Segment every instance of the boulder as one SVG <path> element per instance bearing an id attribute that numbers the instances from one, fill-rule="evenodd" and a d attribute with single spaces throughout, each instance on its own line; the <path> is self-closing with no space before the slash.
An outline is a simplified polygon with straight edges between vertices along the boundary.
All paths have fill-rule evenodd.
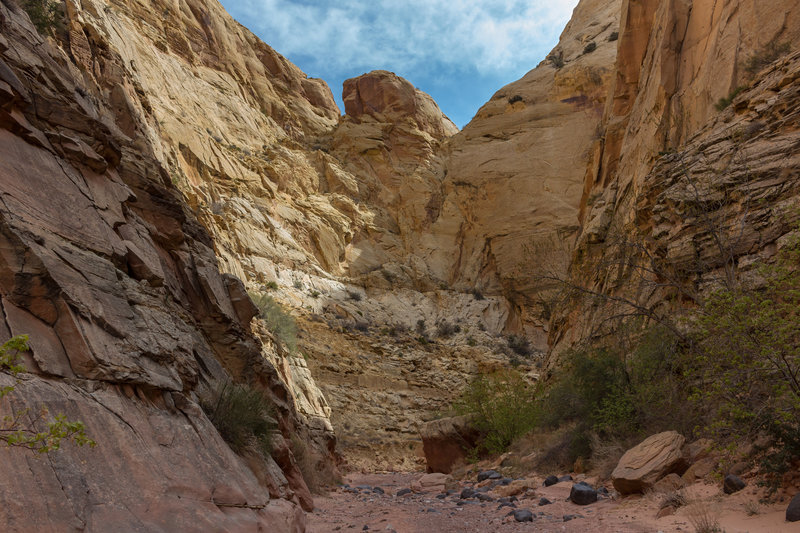
<path id="1" fill-rule="evenodd" d="M 786 512 L 786 521 L 791 522 L 795 522 L 800 521 L 800 492 L 793 497 L 788 506 Z"/>
<path id="2" fill-rule="evenodd" d="M 503 477 L 501 474 L 494 470 L 486 470 L 488 471 L 483 471 L 478 474 L 477 479 L 478 483 L 488 479 L 492 480 L 499 479 Z"/>
<path id="3" fill-rule="evenodd" d="M 625 453 L 612 473 L 612 481 L 614 488 L 622 494 L 629 494 L 643 491 L 652 487 L 655 482 L 670 473 L 683 473 L 687 466 L 682 450 L 685 440 L 683 436 L 673 431 L 668 431 L 651 436 Z"/>
<path id="4" fill-rule="evenodd" d="M 682 476 L 682 478 L 685 482 L 690 484 L 695 482 L 696 480 L 705 478 L 707 476 L 716 468 L 718 461 L 712 457 L 706 457 L 699 460 L 690 466 Z"/>
<path id="5" fill-rule="evenodd" d="M 747 485 L 742 479 L 737 476 L 732 474 L 729 474 L 725 476 L 723 483 L 723 491 L 727 494 L 732 494 L 741 490 Z"/>
<path id="6" fill-rule="evenodd" d="M 411 489 L 416 492 L 445 492 L 450 487 L 454 485 L 452 478 L 448 475 L 440 473 L 431 473 L 422 476 L 416 481 L 411 484 Z"/>
<path id="7" fill-rule="evenodd" d="M 420 429 L 420 433 L 423 443 L 423 450 L 427 465 L 427 471 L 448 474 L 452 471 L 453 466 L 458 462 L 466 460 L 468 450 L 476 445 L 481 435 L 470 423 L 471 418 L 467 416 L 459 416 L 434 420 L 423 424 Z"/>
<path id="8" fill-rule="evenodd" d="M 570 494 L 570 501 L 578 505 L 588 505 L 597 501 L 598 498 L 597 491 L 587 484 L 581 483 L 573 484 Z"/>
<path id="9" fill-rule="evenodd" d="M 675 491 L 684 488 L 687 484 L 683 478 L 674 473 L 671 473 L 658 481 L 653 485 L 653 489 L 658 492 L 667 493 Z"/>
<path id="10" fill-rule="evenodd" d="M 500 497 L 508 497 L 518 495 L 525 492 L 530 489 L 534 489 L 539 483 L 533 479 L 522 479 L 520 480 L 514 480 L 507 485 L 495 487 L 492 491 Z"/>
<path id="11" fill-rule="evenodd" d="M 558 483 L 559 481 L 558 477 L 554 475 L 548 475 L 544 481 L 544 486 L 550 486 Z"/>

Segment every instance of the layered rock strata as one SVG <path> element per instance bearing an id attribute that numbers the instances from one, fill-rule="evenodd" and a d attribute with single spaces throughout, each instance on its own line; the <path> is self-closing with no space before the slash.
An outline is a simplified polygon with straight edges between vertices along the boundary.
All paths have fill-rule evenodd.
<path id="1" fill-rule="evenodd" d="M 797 55 L 792 53 L 800 31 L 800 11 L 794 2 L 761 3 L 744 0 L 717 5 L 700 2 L 624 2 L 615 79 L 605 111 L 601 138 L 596 141 L 581 208 L 581 230 L 572 266 L 573 283 L 593 292 L 623 298 L 650 312 L 697 304 L 706 290 L 761 261 L 769 261 L 796 225 L 797 215 L 791 206 L 797 202 L 796 93 Z M 550 340 L 556 355 L 575 342 L 607 333 L 614 326 L 607 318 L 627 311 L 607 300 L 589 299 L 558 312 Z M 611 265 L 644 265 L 619 269 Z"/>
<path id="2" fill-rule="evenodd" d="M 158 156 L 146 119 L 149 111 L 134 106 L 135 85 L 120 74 L 123 62 L 99 33 L 70 26 L 71 56 L 40 36 L 17 5 L 0 2 L 0 294 L 0 337 L 30 334 L 31 351 L 23 355 L 27 372 L 2 407 L 4 414 L 37 413 L 41 407 L 84 422 L 97 447 L 92 449 L 64 445 L 60 450 L 39 458 L 22 449 L 8 449 L 1 475 L 2 521 L 7 531 L 96 531 L 119 530 L 174 531 L 303 531 L 303 510 L 312 508 L 311 497 L 285 440 L 294 433 L 310 440 L 296 412 L 294 400 L 274 366 L 268 363 L 248 325 L 255 312 L 238 278 L 220 273 L 211 238 L 184 203 Z M 232 378 L 253 383 L 269 395 L 276 407 L 275 459 L 235 456 L 198 405 L 213 384 Z"/>

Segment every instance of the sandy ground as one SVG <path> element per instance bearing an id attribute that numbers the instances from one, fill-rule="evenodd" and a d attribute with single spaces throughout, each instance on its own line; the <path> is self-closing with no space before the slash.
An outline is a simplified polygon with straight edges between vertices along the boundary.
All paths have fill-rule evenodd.
<path id="1" fill-rule="evenodd" d="M 800 523 L 790 524 L 784 521 L 786 503 L 756 506 L 758 495 L 756 490 L 747 488 L 737 494 L 726 496 L 716 485 L 699 483 L 685 490 L 691 505 L 678 509 L 674 515 L 656 518 L 661 500 L 654 495 L 615 499 L 609 496 L 584 507 L 566 501 L 573 482 L 564 482 L 548 487 L 542 486 L 519 497 L 515 509 L 528 509 L 535 515 L 533 522 L 518 523 L 508 513 L 514 509 L 508 507 L 498 508 L 499 502 L 460 501 L 458 494 L 443 497 L 437 493 L 415 493 L 397 496 L 398 491 L 409 486 L 423 474 L 350 474 L 345 481 L 351 491 L 341 486 L 326 496 L 315 498 L 316 509 L 308 517 L 308 532 L 325 533 L 337 531 L 374 531 L 404 533 L 461 532 L 510 532 L 525 531 L 548 532 L 695 532 L 690 515 L 700 509 L 716 518 L 726 533 L 790 533 L 800 533 Z M 356 486 L 381 487 L 383 494 L 362 488 L 357 493 L 351 492 Z M 554 503 L 540 507 L 539 501 L 543 496 Z M 472 482 L 462 482 L 459 487 L 474 486 Z M 759 513 L 748 517 L 747 508 Z"/>

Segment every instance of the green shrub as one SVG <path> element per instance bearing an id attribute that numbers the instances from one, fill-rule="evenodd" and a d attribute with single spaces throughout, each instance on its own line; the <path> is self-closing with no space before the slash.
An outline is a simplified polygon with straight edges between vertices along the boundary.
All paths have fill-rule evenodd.
<path id="1" fill-rule="evenodd" d="M 21 447 L 40 453 L 48 453 L 58 450 L 64 440 L 71 442 L 79 446 L 88 445 L 93 448 L 97 444 L 85 434 L 85 425 L 80 421 L 70 421 L 62 413 L 50 418 L 47 407 L 41 407 L 32 421 L 28 422 L 29 409 L 19 410 L 0 421 L 0 441 L 11 447 Z M 26 371 L 19 361 L 20 353 L 28 350 L 28 335 L 18 335 L 10 339 L 0 346 L 0 371 L 14 377 L 14 384 L 0 388 L 0 400 L 15 391 L 19 381 L 19 375 Z M 37 431 L 36 427 L 37 423 L 46 423 L 47 431 Z"/>
<path id="2" fill-rule="evenodd" d="M 695 323 L 696 358 L 692 370 L 696 385 L 692 398 L 707 409 L 709 418 L 708 428 L 715 437 L 723 441 L 740 441 L 765 431 L 773 437 L 775 452 L 770 452 L 763 458 L 766 471 L 777 475 L 788 470 L 792 461 L 800 458 L 800 315 L 800 273 L 796 266 L 800 258 L 800 244 L 793 242 L 786 245 L 775 264 L 761 268 L 762 284 L 753 288 L 743 286 L 716 291 L 708 298 Z"/>
<path id="3" fill-rule="evenodd" d="M 267 290 L 276 290 L 278 289 L 278 285 L 276 281 L 270 281 L 266 283 L 265 288 Z"/>
<path id="4" fill-rule="evenodd" d="M 722 111 L 728 107 L 738 95 L 748 87 L 743 86 L 739 86 L 734 89 L 727 97 L 721 98 L 718 101 L 715 105 L 715 107 L 718 111 Z"/>
<path id="5" fill-rule="evenodd" d="M 202 402 L 203 408 L 212 423 L 224 439 L 237 454 L 253 448 L 266 456 L 271 455 L 271 434 L 275 427 L 273 420 L 274 408 L 263 392 L 247 385 L 225 382 L 212 390 L 209 398 Z"/>
<path id="6" fill-rule="evenodd" d="M 43 35 L 55 32 L 61 32 L 64 28 L 64 11 L 63 2 L 55 0 L 24 0 L 21 5 L 28 15 L 39 33 Z"/>
<path id="7" fill-rule="evenodd" d="M 537 415 L 533 392 L 520 373 L 512 370 L 508 370 L 480 376 L 468 385 L 454 405 L 454 411 L 458 414 L 474 416 L 474 424 L 477 429 L 483 432 L 484 436 L 478 446 L 479 450 L 491 453 L 502 453 L 516 439 L 528 432 L 535 426 Z"/>
<path id="8" fill-rule="evenodd" d="M 259 310 L 259 317 L 265 322 L 267 327 L 273 334 L 278 341 L 290 352 L 295 352 L 297 349 L 297 326 L 294 318 L 283 309 L 281 305 L 270 296 L 265 294 L 260 295 L 252 293 L 250 295 L 254 303 Z"/>
<path id="9" fill-rule="evenodd" d="M 698 421 L 696 411 L 686 407 L 689 390 L 683 374 L 684 357 L 678 341 L 667 329 L 651 328 L 638 335 L 634 342 L 621 342 L 635 347 L 626 354 L 606 348 L 575 350 L 567 355 L 563 366 L 550 389 L 540 396 L 540 428 L 548 430 L 568 428 L 557 453 L 567 467 L 579 458 L 589 458 L 598 445 L 607 446 L 616 443 L 629 444 L 648 434 L 673 429 L 689 434 Z M 621 338 L 627 333 L 619 332 Z"/>

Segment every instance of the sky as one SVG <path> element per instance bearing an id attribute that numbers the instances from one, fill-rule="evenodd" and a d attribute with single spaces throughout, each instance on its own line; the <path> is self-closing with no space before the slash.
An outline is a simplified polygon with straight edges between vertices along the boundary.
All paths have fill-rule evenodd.
<path id="1" fill-rule="evenodd" d="M 539 63 L 555 45 L 578 0 L 221 0 L 224 7 L 234 18 L 299 67 L 309 76 L 324 79 L 331 88 L 340 108 L 344 111 L 341 96 L 343 80 L 374 70 L 389 70 L 407 79 L 416 86 L 431 95 L 443 111 L 461 128 L 494 93 L 505 85 L 520 78 Z"/>

